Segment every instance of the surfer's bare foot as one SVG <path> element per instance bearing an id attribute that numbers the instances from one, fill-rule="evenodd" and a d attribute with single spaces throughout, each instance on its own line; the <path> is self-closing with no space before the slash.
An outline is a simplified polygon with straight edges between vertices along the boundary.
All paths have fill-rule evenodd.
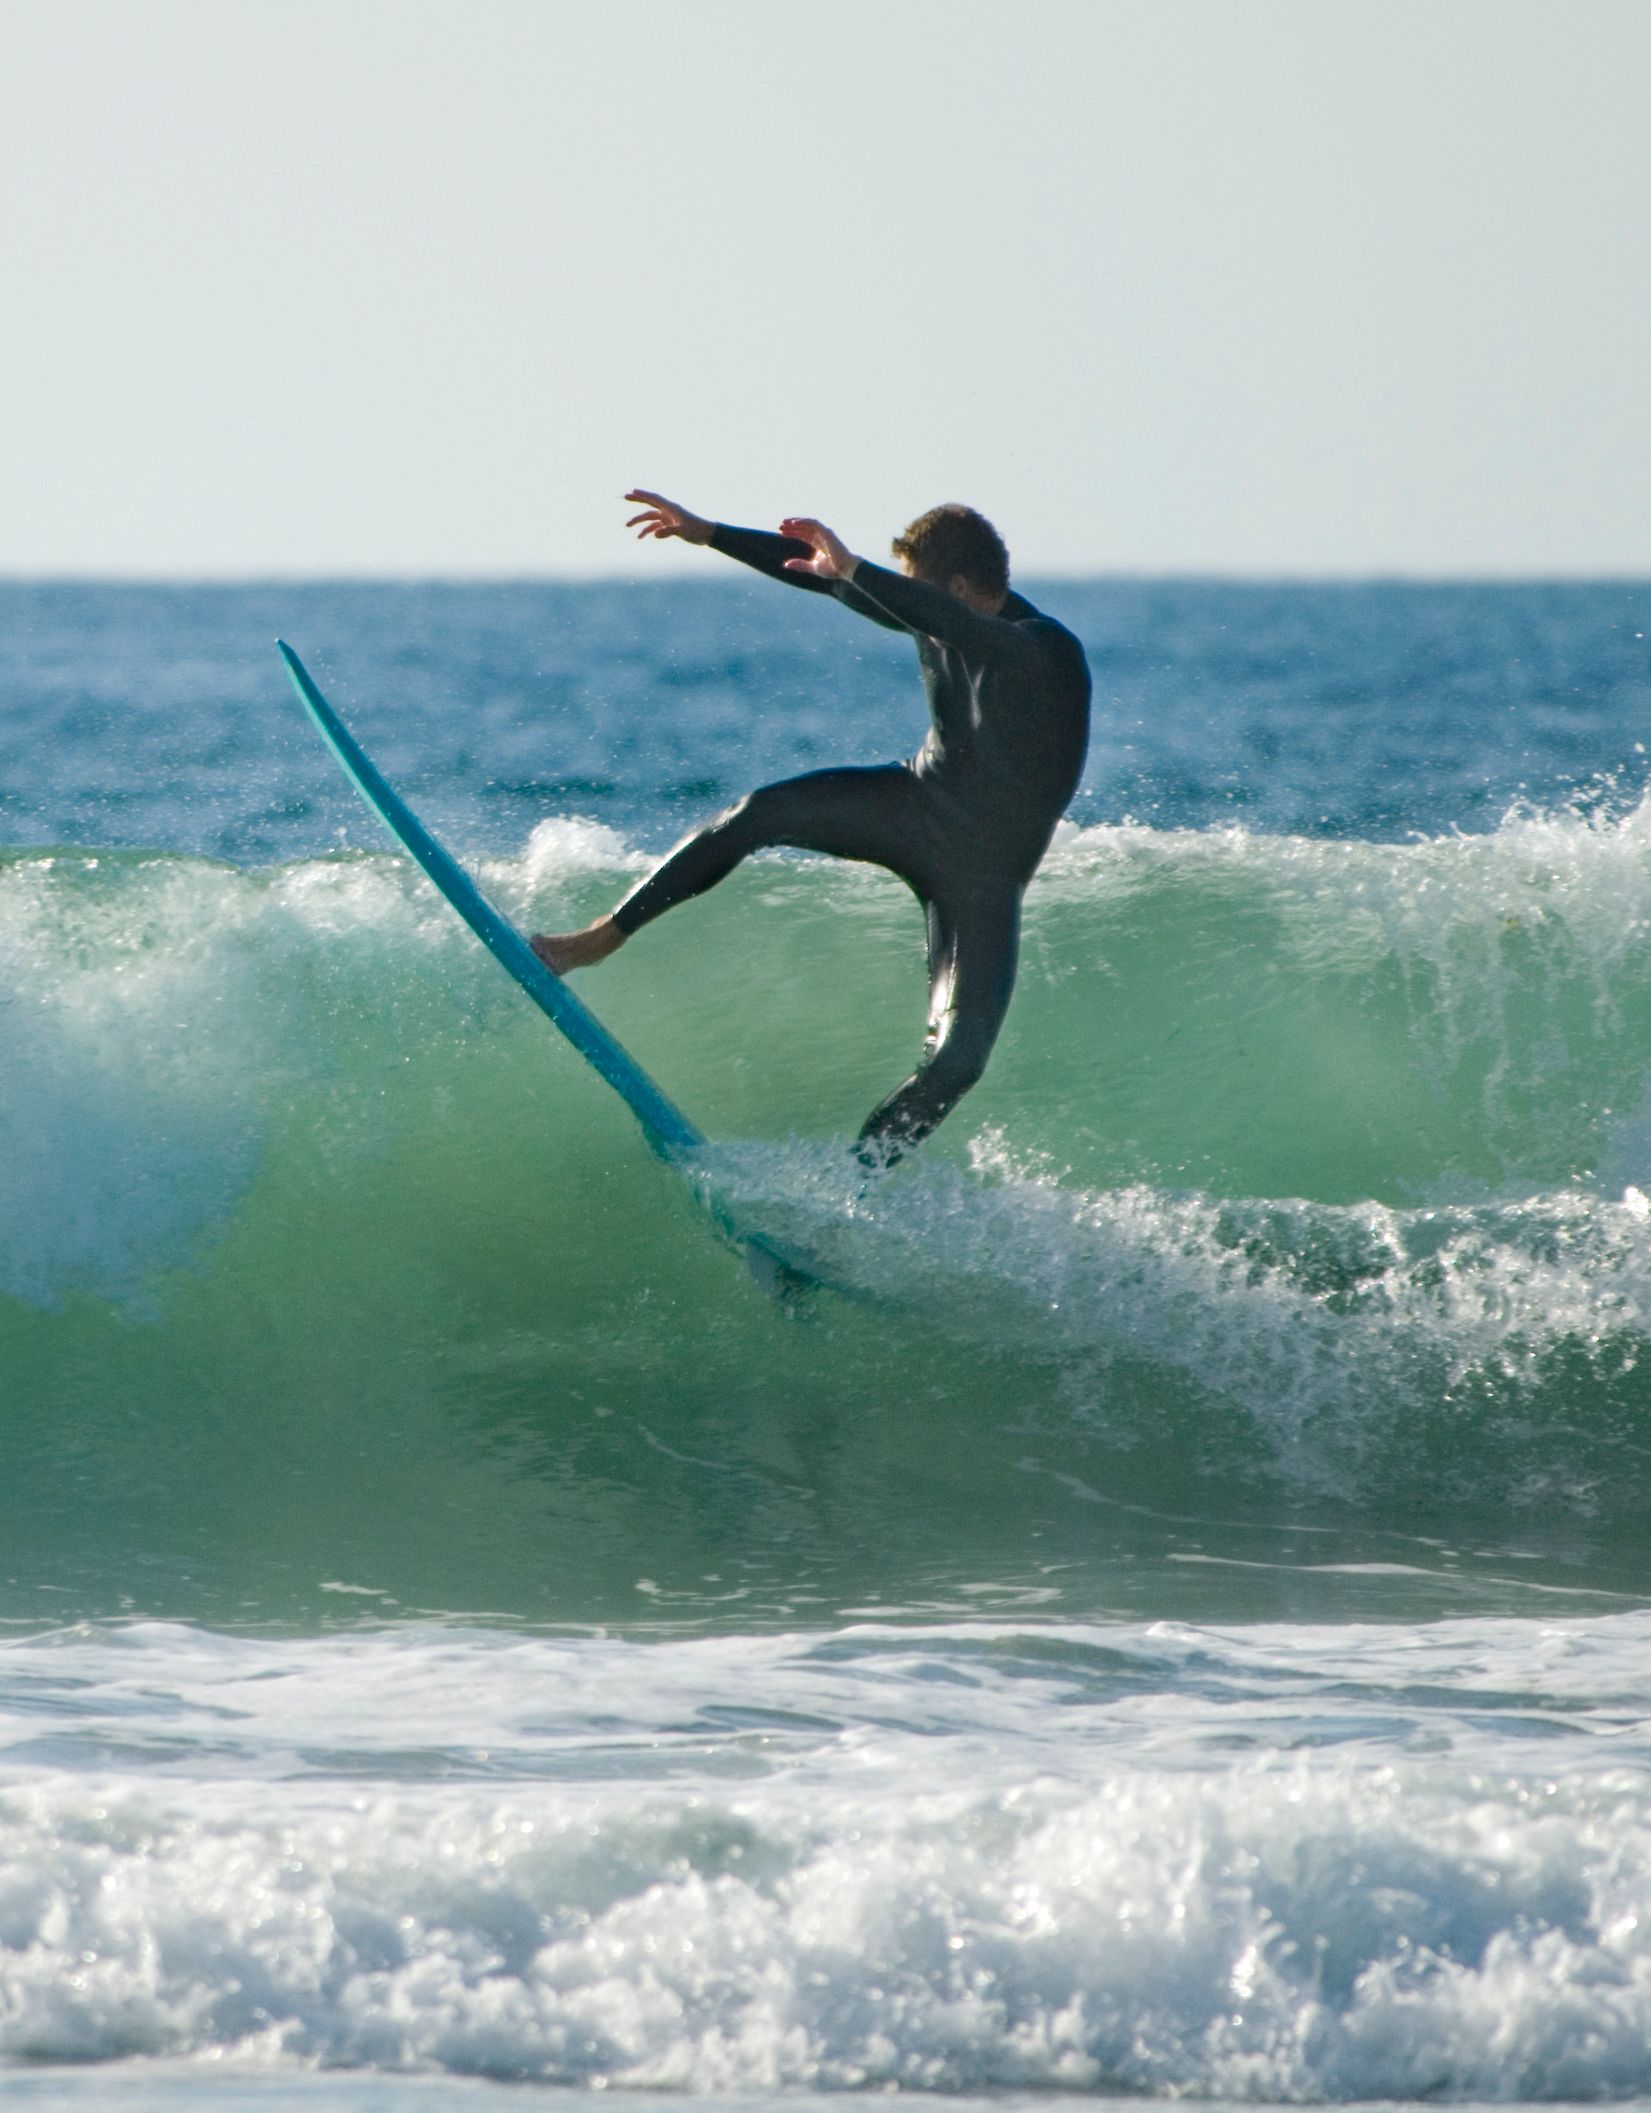
<path id="1" fill-rule="evenodd" d="M 623 945 L 626 935 L 609 914 L 577 932 L 559 935 L 534 935 L 529 942 L 533 953 L 556 974 L 563 975 L 574 969 L 585 968 L 601 962 Z"/>

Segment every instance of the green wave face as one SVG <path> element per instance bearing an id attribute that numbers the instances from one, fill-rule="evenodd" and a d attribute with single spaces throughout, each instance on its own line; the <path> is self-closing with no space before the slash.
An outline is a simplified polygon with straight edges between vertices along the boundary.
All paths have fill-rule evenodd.
<path id="1" fill-rule="evenodd" d="M 1393 1563 L 1445 1605 L 1536 1555 L 1590 1590 L 1643 1567 L 1638 1438 L 1650 1401 L 1638 1370 L 1651 1328 L 1646 1132 L 1651 862 L 1640 816 L 1608 825 L 1531 817 L 1486 838 L 1392 847 L 1106 829 L 1064 841 L 1029 901 L 1020 996 L 986 1082 L 914 1163 L 867 1187 L 844 1142 L 914 1056 L 925 1006 L 917 906 L 875 872 L 765 861 L 643 934 L 581 991 L 716 1144 L 699 1174 L 737 1218 L 807 1248 L 846 1290 L 794 1319 L 762 1297 L 631 1121 L 400 861 L 371 855 L 251 873 L 194 860 L 72 851 L 1 859 L 0 1412 L 7 1619 L 110 1611 L 115 1585 L 140 1612 L 297 1623 L 414 1607 L 557 1621 L 796 1620 L 817 1611 L 1023 1603 L 1130 1612 L 1151 1569 L 1153 1610 L 1333 1611 L 1340 1565 Z M 626 878 L 623 846 L 560 824 L 481 879 L 527 928 L 594 915 Z"/>

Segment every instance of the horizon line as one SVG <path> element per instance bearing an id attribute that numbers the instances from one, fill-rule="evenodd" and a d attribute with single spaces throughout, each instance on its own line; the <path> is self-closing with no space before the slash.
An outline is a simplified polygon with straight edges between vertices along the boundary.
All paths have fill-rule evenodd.
<path id="1" fill-rule="evenodd" d="M 313 570 L 279 568 L 226 571 L 12 570 L 0 566 L 0 587 L 139 587 L 240 588 L 325 585 L 466 587 L 535 586 L 648 587 L 652 585 L 729 587 L 748 584 L 738 572 L 701 573 L 677 566 L 655 572 L 568 569 L 442 569 L 438 568 Z M 1277 586 L 1345 586 L 1378 585 L 1453 586 L 1651 585 L 1651 568 L 1445 569 L 1378 567 L 1315 570 L 1205 567 L 1112 567 L 1093 569 L 1047 569 L 1033 566 L 1012 577 L 1045 586 L 1186 584 Z"/>

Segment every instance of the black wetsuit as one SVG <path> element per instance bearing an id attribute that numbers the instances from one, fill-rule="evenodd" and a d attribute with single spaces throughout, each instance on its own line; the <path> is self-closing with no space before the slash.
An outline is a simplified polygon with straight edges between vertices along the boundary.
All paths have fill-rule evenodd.
<path id="1" fill-rule="evenodd" d="M 998 615 L 984 616 L 947 591 L 861 560 L 851 582 L 784 570 L 787 558 L 811 556 L 810 545 L 774 534 L 718 525 L 711 546 L 783 582 L 831 595 L 852 610 L 915 638 L 934 725 L 920 753 L 905 763 L 814 772 L 761 788 L 685 841 L 613 913 L 625 934 L 714 885 L 757 848 L 784 845 L 879 864 L 907 882 L 925 906 L 931 995 L 927 1034 L 919 1067 L 867 1118 L 860 1139 L 886 1159 L 927 1134 L 980 1077 L 1005 1015 L 1015 980 L 1021 895 L 1080 779 L 1087 744 L 1090 677 L 1081 645 L 1071 633 L 1013 592 Z"/>

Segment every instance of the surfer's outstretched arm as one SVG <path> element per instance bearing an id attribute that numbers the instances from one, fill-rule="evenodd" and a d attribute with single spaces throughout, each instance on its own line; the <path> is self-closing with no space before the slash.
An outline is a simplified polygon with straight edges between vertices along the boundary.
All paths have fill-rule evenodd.
<path id="1" fill-rule="evenodd" d="M 908 628 L 857 592 L 849 575 L 818 574 L 812 568 L 817 546 L 797 535 L 737 527 L 707 520 L 658 494 L 638 488 L 626 494 L 627 500 L 644 508 L 627 522 L 641 540 L 677 540 L 710 547 L 786 585 L 828 595 L 887 629 Z"/>
<path id="2" fill-rule="evenodd" d="M 893 631 L 908 628 L 859 593 L 850 573 L 822 574 L 811 569 L 815 546 L 797 536 L 718 524 L 712 529 L 711 547 L 785 584 L 832 597 L 847 608 Z"/>
<path id="3" fill-rule="evenodd" d="M 714 524 L 659 494 L 638 488 L 625 494 L 626 502 L 642 506 L 643 511 L 631 517 L 626 526 L 637 530 L 638 540 L 662 540 L 679 539 L 691 544 L 704 545 L 710 541 Z"/>

